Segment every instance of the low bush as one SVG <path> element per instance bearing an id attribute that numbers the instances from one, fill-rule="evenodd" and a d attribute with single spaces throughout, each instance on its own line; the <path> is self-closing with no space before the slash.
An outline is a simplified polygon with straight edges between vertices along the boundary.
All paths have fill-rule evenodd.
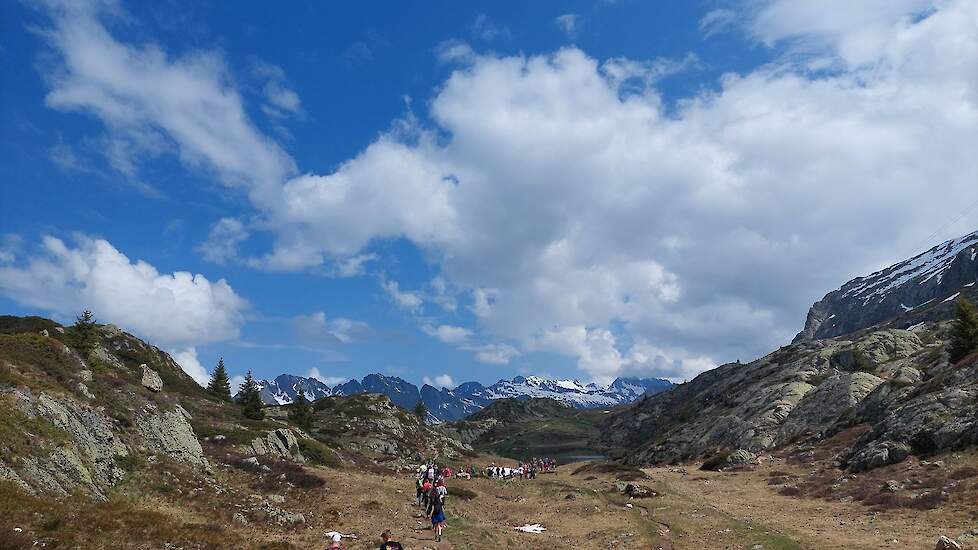
<path id="1" fill-rule="evenodd" d="M 339 468 L 342 464 L 336 453 L 323 443 L 317 440 L 304 438 L 298 440 L 300 452 L 312 464 L 334 468 Z"/>
<path id="2" fill-rule="evenodd" d="M 722 449 L 712 455 L 705 460 L 699 469 L 705 471 L 719 471 L 726 466 L 729 457 L 732 451 L 728 449 Z"/>
<path id="3" fill-rule="evenodd" d="M 455 486 L 450 490 L 449 497 L 456 498 L 462 500 L 469 501 L 474 499 L 478 496 L 477 492 L 461 487 Z"/>

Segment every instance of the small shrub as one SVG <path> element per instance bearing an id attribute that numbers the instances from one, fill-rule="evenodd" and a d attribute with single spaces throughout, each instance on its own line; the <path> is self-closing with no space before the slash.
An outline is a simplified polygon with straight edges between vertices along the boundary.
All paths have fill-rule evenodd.
<path id="1" fill-rule="evenodd" d="M 727 463 L 727 461 L 732 451 L 729 449 L 721 449 L 705 460 L 699 469 L 705 471 L 720 471 Z"/>
<path id="2" fill-rule="evenodd" d="M 786 486 L 781 488 L 778 492 L 780 495 L 787 496 L 799 496 L 803 493 L 800 488 L 796 486 Z"/>
<path id="3" fill-rule="evenodd" d="M 115 465 L 126 472 L 132 472 L 139 466 L 140 462 L 139 457 L 132 453 L 125 456 L 115 456 L 114 461 Z"/>
<path id="4" fill-rule="evenodd" d="M 299 439 L 299 448 L 301 453 L 307 460 L 313 464 L 334 468 L 338 468 L 342 465 L 340 460 L 330 448 L 321 442 L 313 439 Z"/>
<path id="5" fill-rule="evenodd" d="M 469 501 L 474 499 L 478 496 L 477 492 L 467 489 L 463 487 L 454 487 L 450 490 L 449 497 L 456 498 L 462 500 Z"/>
<path id="6" fill-rule="evenodd" d="M 978 477 L 978 469 L 971 467 L 963 467 L 955 470 L 948 476 L 952 479 L 959 481 L 965 479 L 973 477 Z"/>

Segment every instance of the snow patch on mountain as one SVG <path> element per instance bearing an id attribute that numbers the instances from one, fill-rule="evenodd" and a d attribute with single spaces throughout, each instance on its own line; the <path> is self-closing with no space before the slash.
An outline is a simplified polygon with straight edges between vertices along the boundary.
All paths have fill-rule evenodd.
<path id="1" fill-rule="evenodd" d="M 410 410 L 420 401 L 426 406 L 429 423 L 435 423 L 459 420 L 482 409 L 496 399 L 507 398 L 527 399 L 541 397 L 556 399 L 577 408 L 609 407 L 631 402 L 647 394 L 657 393 L 673 387 L 669 381 L 658 379 L 620 378 L 607 387 L 591 383 L 585 384 L 573 379 L 547 379 L 539 376 L 517 377 L 510 380 L 501 380 L 489 386 L 474 382 L 463 383 L 451 390 L 444 388 L 439 389 L 426 384 L 420 388 L 398 377 L 370 374 L 359 380 L 351 380 L 331 388 L 316 379 L 282 374 L 274 380 L 258 380 L 263 402 L 269 405 L 286 405 L 294 402 L 300 386 L 310 400 L 336 395 L 351 395 L 361 393 L 377 393 L 386 395 L 398 406 Z"/>

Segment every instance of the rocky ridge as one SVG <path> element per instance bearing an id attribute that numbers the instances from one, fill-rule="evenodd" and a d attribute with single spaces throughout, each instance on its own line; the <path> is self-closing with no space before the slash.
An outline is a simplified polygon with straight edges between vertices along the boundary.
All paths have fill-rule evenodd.
<path id="1" fill-rule="evenodd" d="M 921 254 L 864 277 L 855 278 L 827 295 L 811 307 L 803 330 L 795 337 L 794 342 L 840 336 L 868 328 L 889 321 L 893 327 L 906 328 L 920 322 L 947 318 L 954 299 L 960 295 L 971 296 L 978 295 L 978 291 L 975 287 L 978 280 L 978 231 L 968 235 L 942 243 Z"/>

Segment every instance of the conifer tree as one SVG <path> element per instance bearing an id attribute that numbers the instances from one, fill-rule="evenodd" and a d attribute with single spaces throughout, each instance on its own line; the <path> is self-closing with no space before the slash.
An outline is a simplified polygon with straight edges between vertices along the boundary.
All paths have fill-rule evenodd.
<path id="1" fill-rule="evenodd" d="M 956 308 L 956 319 L 952 330 L 949 351 L 950 362 L 955 363 L 974 352 L 978 350 L 978 311 L 969 300 L 962 298 L 957 301 Z"/>
<path id="2" fill-rule="evenodd" d="M 256 420 L 261 420 L 264 418 L 263 403 L 261 399 L 260 390 L 250 370 L 246 374 L 244 383 L 242 385 L 239 399 L 242 406 L 242 413 L 245 418 Z"/>
<path id="3" fill-rule="evenodd" d="M 71 333 L 74 346 L 81 354 L 85 360 L 90 360 L 90 356 L 97 344 L 98 340 L 97 327 L 95 319 L 90 310 L 85 310 L 82 314 L 77 317 L 75 323 L 71 328 Z"/>
<path id="4" fill-rule="evenodd" d="M 290 420 L 299 427 L 306 431 L 311 430 L 313 419 L 313 409 L 302 388 L 299 388 L 296 400 L 293 404 L 288 416 Z"/>
<path id="5" fill-rule="evenodd" d="M 427 408 L 423 402 L 423 401 L 419 400 L 414 408 L 414 412 L 420 419 L 425 420 L 427 413 Z"/>
<path id="6" fill-rule="evenodd" d="M 224 364 L 223 357 L 221 357 L 213 373 L 207 388 L 210 392 L 224 400 L 231 401 L 231 387 L 229 378 Z"/>

